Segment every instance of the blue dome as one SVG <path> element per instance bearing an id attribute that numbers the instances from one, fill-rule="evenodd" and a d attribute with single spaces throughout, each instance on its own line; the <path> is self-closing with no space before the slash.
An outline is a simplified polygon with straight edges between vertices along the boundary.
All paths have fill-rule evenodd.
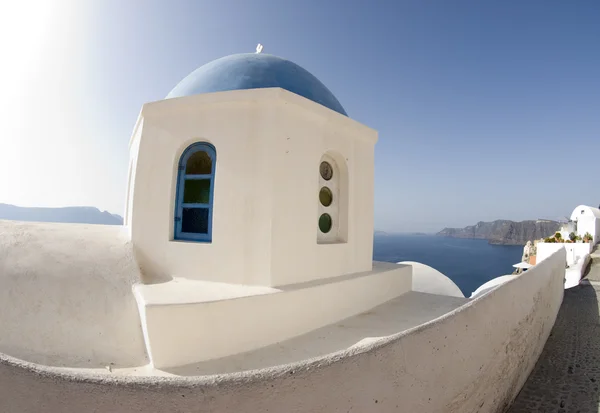
<path id="1" fill-rule="evenodd" d="M 271 55 L 259 53 L 249 53 L 231 55 L 215 60 L 200 67 L 185 78 L 167 95 L 166 99 L 205 93 L 262 88 L 279 87 L 311 100 L 346 116 L 347 114 L 342 106 L 329 89 L 313 75 L 293 62 Z"/>

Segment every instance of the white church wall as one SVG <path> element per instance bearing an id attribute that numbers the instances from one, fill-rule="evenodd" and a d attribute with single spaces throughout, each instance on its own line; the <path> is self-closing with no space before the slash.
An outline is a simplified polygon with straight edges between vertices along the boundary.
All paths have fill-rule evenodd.
<path id="1" fill-rule="evenodd" d="M 167 291 L 160 296 L 160 303 L 153 302 L 144 292 L 146 286 L 137 286 L 136 295 L 145 324 L 145 329 L 151 361 L 156 368 L 173 367 L 227 356 L 252 350 L 292 338 L 348 317 L 361 313 L 411 290 L 411 267 L 387 263 L 378 263 L 373 272 L 356 277 L 342 277 L 331 282 L 302 284 L 277 292 L 218 301 L 194 303 L 177 301 L 181 298 L 175 294 L 168 303 Z"/>
<path id="2" fill-rule="evenodd" d="M 348 192 L 348 173 L 347 162 L 344 157 L 337 153 L 328 152 L 324 154 L 319 162 L 319 171 L 318 175 L 319 183 L 319 195 L 316 200 L 318 207 L 318 216 L 317 244 L 343 243 L 347 242 L 348 228 L 348 212 L 349 205 Z M 331 216 L 331 229 L 325 233 L 321 229 L 321 217 Z M 331 177 L 329 177 L 327 171 L 330 171 Z M 324 196 L 322 200 L 322 191 Z M 323 174 L 326 175 L 324 179 Z M 330 198 L 326 195 L 329 194 Z"/>
<path id="3" fill-rule="evenodd" d="M 437 319 L 403 333 L 373 340 L 353 347 L 346 352 L 268 369 L 216 376 L 156 378 L 82 374 L 21 362 L 0 353 L 0 405 L 3 411 L 35 411 L 42 404 L 46 412 L 81 413 L 96 411 L 109 411 L 113 413 L 192 411 L 200 406 L 207 412 L 237 411 L 247 413 L 271 411 L 275 412 L 354 411 L 371 411 L 375 408 L 386 411 L 467 413 L 472 412 L 490 413 L 504 410 L 516 396 L 536 363 L 553 325 L 562 301 L 565 254 L 564 250 L 560 250 L 525 273 Z M 331 383 L 338 384 L 332 393 Z"/>
<path id="4" fill-rule="evenodd" d="M 374 144 L 377 138 L 376 132 L 350 119 L 316 105 L 286 91 L 281 91 L 284 100 L 277 118 L 283 123 L 277 127 L 286 132 L 275 139 L 274 156 L 273 160 L 279 173 L 274 177 L 272 267 L 274 286 L 370 270 L 372 266 L 373 219 Z M 320 164 L 324 156 L 333 158 L 343 176 L 341 190 L 346 191 L 340 198 L 341 203 L 339 216 L 341 233 L 334 240 L 319 236 L 319 216 Z"/>
<path id="5" fill-rule="evenodd" d="M 129 146 L 129 162 L 127 184 L 125 197 L 126 197 L 124 216 L 124 224 L 128 231 L 130 237 L 131 235 L 130 226 L 133 202 L 133 193 L 132 189 L 136 179 L 136 173 L 137 157 L 138 157 L 140 141 L 143 129 L 143 118 L 140 114 L 136 122 Z"/>
<path id="6" fill-rule="evenodd" d="M 241 284 L 270 284 L 270 222 L 271 190 L 269 179 L 273 172 L 269 160 L 268 124 L 271 117 L 268 110 L 258 109 L 259 103 L 235 100 L 218 104 L 206 105 L 207 95 L 158 102 L 146 106 L 144 112 L 145 120 L 137 166 L 136 180 L 133 192 L 132 238 L 144 272 L 151 279 L 163 279 L 175 276 Z M 184 150 L 194 142 L 209 142 L 216 148 L 216 164 L 214 187 L 212 243 L 205 243 L 174 240 L 174 214 L 178 160 Z"/>
<path id="7" fill-rule="evenodd" d="M 370 270 L 372 262 L 373 214 L 373 169 L 376 132 L 348 118 L 282 89 L 260 89 L 200 95 L 146 104 L 143 110 L 143 130 L 137 157 L 135 180 L 130 192 L 132 207 L 130 226 L 134 245 L 147 283 L 176 276 L 213 281 L 257 285 L 280 285 Z M 216 149 L 217 162 L 214 181 L 213 228 L 211 243 L 173 241 L 174 202 L 176 187 L 176 167 L 182 152 L 191 144 L 198 141 L 210 142 Z M 335 154 L 347 165 L 349 182 L 347 210 L 342 207 L 341 216 L 348 221 L 344 242 L 318 245 L 318 177 L 320 159 L 327 153 Z"/>

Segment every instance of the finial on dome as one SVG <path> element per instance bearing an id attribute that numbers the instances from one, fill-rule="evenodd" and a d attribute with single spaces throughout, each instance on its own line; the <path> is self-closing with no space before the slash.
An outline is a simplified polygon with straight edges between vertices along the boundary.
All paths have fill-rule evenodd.
<path id="1" fill-rule="evenodd" d="M 256 53 L 259 54 L 261 53 L 263 49 L 263 45 L 259 43 L 258 44 L 256 48 Z"/>

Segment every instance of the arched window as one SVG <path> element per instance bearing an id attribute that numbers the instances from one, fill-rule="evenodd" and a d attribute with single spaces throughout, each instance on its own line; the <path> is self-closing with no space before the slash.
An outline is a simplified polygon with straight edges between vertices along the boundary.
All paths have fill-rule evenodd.
<path id="1" fill-rule="evenodd" d="M 207 143 L 194 143 L 183 152 L 178 165 L 178 172 L 175 213 L 174 238 L 178 240 L 187 240 L 203 242 L 211 242 L 212 237 L 213 198 L 216 155 L 215 147 Z"/>
<path id="2" fill-rule="evenodd" d="M 347 172 L 345 167 L 345 163 L 336 161 L 331 154 L 325 154 L 321 159 L 319 167 L 319 181 L 318 206 L 319 216 L 318 221 L 317 242 L 322 244 L 346 242 L 347 232 L 348 203 L 347 194 Z"/>

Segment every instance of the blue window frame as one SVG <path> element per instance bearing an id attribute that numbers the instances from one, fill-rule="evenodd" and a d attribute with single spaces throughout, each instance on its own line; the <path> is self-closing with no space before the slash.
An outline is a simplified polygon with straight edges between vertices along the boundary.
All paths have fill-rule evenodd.
<path id="1" fill-rule="evenodd" d="M 178 164 L 178 172 L 174 226 L 174 240 L 185 240 L 201 242 L 212 242 L 213 199 L 216 158 L 216 149 L 208 143 L 196 143 L 189 146 L 183 153 Z"/>

